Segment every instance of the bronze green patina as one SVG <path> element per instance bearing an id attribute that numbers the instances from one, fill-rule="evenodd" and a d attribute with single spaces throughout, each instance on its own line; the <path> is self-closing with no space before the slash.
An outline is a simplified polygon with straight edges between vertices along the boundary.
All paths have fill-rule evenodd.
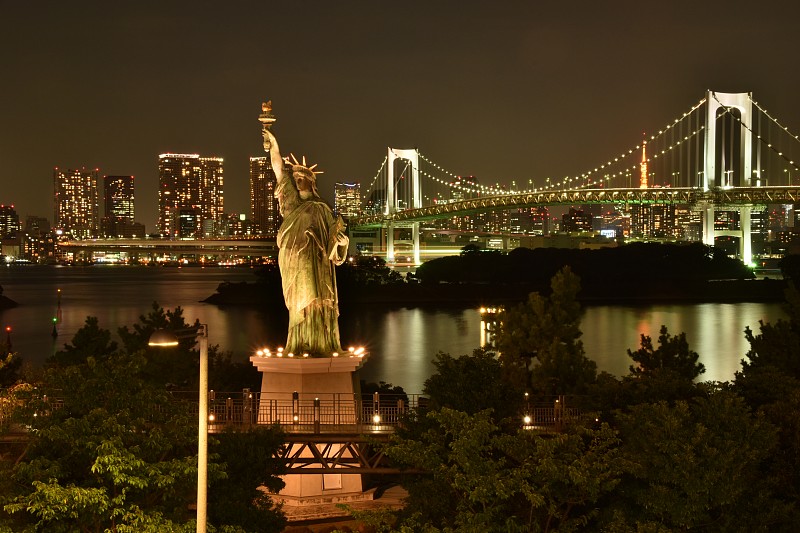
<path id="1" fill-rule="evenodd" d="M 282 158 L 276 138 L 269 128 L 275 120 L 271 112 L 271 104 L 264 104 L 259 118 L 263 126 L 264 149 L 269 153 L 277 184 L 275 195 L 278 200 L 283 221 L 278 231 L 279 265 L 285 302 L 289 312 L 289 329 L 284 353 L 299 355 L 307 353 L 311 356 L 328 356 L 342 351 L 338 323 L 338 298 L 334 265 L 341 264 L 346 257 L 349 242 L 342 219 L 334 215 L 330 207 L 322 200 L 317 191 L 315 165 L 307 166 L 303 157 L 302 163 L 293 158 L 293 163 Z"/>

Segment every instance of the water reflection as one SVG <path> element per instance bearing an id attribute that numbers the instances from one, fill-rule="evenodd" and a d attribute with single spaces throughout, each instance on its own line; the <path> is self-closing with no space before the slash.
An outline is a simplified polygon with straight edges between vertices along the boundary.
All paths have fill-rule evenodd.
<path id="1" fill-rule="evenodd" d="M 723 304 L 664 305 L 650 306 L 594 306 L 585 309 L 581 325 L 584 343 L 587 356 L 596 361 L 599 369 L 618 375 L 626 374 L 631 363 L 626 351 L 639 349 L 641 333 L 651 337 L 656 348 L 661 325 L 666 325 L 669 333 L 675 335 L 685 331 L 689 348 L 698 353 L 700 362 L 704 364 L 706 371 L 700 378 L 705 381 L 729 381 L 740 368 L 740 363 L 749 348 L 743 332 L 746 326 L 757 329 L 759 320 L 770 322 L 785 316 L 780 304 L 748 303 Z"/>
<path id="2" fill-rule="evenodd" d="M 498 326 L 498 313 L 500 312 L 500 308 L 494 307 L 482 307 L 479 309 L 480 317 L 480 347 L 492 347 L 494 344 Z"/>
<path id="3" fill-rule="evenodd" d="M 253 281 L 250 270 L 226 269 L 185 269 L 118 267 L 65 268 L 25 267 L 20 268 L 0 268 L 0 281 L 5 295 L 19 302 L 20 307 L 0 311 L 0 326 L 12 325 L 14 349 L 29 363 L 39 364 L 70 340 L 89 316 L 98 316 L 100 327 L 116 333 L 117 327 L 135 324 L 141 315 L 148 313 L 154 300 L 167 308 L 182 307 L 188 321 L 198 320 L 209 325 L 209 340 L 238 359 L 245 360 L 259 347 L 284 345 L 287 320 L 286 314 L 260 311 L 245 307 L 221 307 L 200 303 L 223 281 Z M 663 323 L 673 335 L 686 331 L 689 347 L 697 352 L 707 371 L 700 379 L 726 381 L 732 379 L 749 347 L 742 333 L 747 325 L 757 331 L 759 320 L 772 321 L 784 315 L 779 304 L 743 303 L 721 304 L 633 306 L 595 306 L 584 309 L 581 326 L 586 355 L 597 362 L 599 369 L 619 376 L 626 374 L 631 363 L 626 351 L 639 348 L 639 334 L 650 335 L 656 343 L 660 327 Z M 441 350 L 454 355 L 469 354 L 485 340 L 479 311 L 475 309 L 363 309 L 343 309 L 340 324 L 343 345 L 365 345 L 371 353 L 359 374 L 368 381 L 388 381 L 413 393 L 421 391 L 425 380 L 434 370 L 432 362 L 436 353 Z M 55 341 L 51 335 L 54 317 L 57 312 L 59 287 L 61 291 L 62 321 L 57 325 L 59 334 Z"/>
<path id="4" fill-rule="evenodd" d="M 396 309 L 382 313 L 373 313 L 369 315 L 383 317 L 367 330 L 362 330 L 370 337 L 380 342 L 367 342 L 371 355 L 360 372 L 361 378 L 367 381 L 386 381 L 402 386 L 410 392 L 420 392 L 424 382 L 434 371 L 433 361 L 436 353 L 443 351 L 457 356 L 470 353 L 479 346 L 480 332 L 479 314 L 473 309 L 450 310 L 412 309 Z"/>

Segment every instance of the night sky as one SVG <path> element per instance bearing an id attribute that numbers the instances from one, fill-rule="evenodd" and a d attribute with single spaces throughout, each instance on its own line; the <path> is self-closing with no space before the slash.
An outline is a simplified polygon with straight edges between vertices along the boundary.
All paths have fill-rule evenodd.
<path id="1" fill-rule="evenodd" d="M 227 212 L 248 212 L 248 157 L 262 155 L 259 116 L 261 102 L 271 98 L 278 121 L 274 129 L 284 151 L 306 156 L 325 171 L 318 184 L 324 197 L 331 199 L 334 180 L 370 183 L 388 148 L 415 148 L 455 174 L 476 175 L 482 183 L 535 182 L 581 173 L 638 144 L 643 131 L 656 132 L 702 99 L 707 89 L 723 92 L 753 92 L 754 99 L 795 133 L 800 133 L 799 1 L 746 2 L 737 0 L 559 2 L 486 0 L 326 1 L 50 1 L 0 1 L 0 203 L 15 205 L 19 214 L 53 217 L 52 168 L 98 167 L 102 174 L 136 176 L 136 219 L 153 232 L 157 216 L 157 155 L 168 151 L 225 157 L 225 207 Z"/>

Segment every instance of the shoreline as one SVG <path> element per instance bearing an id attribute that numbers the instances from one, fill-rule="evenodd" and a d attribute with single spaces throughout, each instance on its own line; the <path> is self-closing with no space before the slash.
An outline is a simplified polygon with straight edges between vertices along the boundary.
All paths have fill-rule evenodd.
<path id="1" fill-rule="evenodd" d="M 19 305 L 16 301 L 12 300 L 6 296 L 0 295 L 0 309 L 10 309 L 18 306 Z"/>
<path id="2" fill-rule="evenodd" d="M 747 280 L 716 280 L 710 281 L 615 283 L 582 287 L 577 299 L 584 305 L 664 303 L 728 303 L 747 302 L 779 302 L 785 300 L 786 281 L 777 279 Z M 399 284 L 360 287 L 357 291 L 339 289 L 340 308 L 354 305 L 425 306 L 478 305 L 507 305 L 525 301 L 530 293 L 550 294 L 550 287 L 532 284 L 487 284 L 443 283 L 432 285 L 403 283 Z M 283 304 L 280 288 L 252 282 L 220 284 L 216 293 L 200 301 L 220 306 L 266 306 Z"/>

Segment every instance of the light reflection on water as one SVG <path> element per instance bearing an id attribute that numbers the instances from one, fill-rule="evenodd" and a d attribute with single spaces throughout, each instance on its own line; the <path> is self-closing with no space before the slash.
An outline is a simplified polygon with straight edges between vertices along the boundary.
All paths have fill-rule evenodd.
<path id="1" fill-rule="evenodd" d="M 781 305 L 776 303 L 707 303 L 705 304 L 637 306 L 595 306 L 586 308 L 581 324 L 586 354 L 598 363 L 598 369 L 617 375 L 627 374 L 631 363 L 626 351 L 639 349 L 641 333 L 651 337 L 656 348 L 661 325 L 666 325 L 670 336 L 685 332 L 689 348 L 698 353 L 707 371 L 699 377 L 704 381 L 729 381 L 740 368 L 740 363 L 750 346 L 744 338 L 745 327 L 749 325 L 757 333 L 760 319 L 769 322 L 785 316 Z"/>
<path id="2" fill-rule="evenodd" d="M 480 317 L 476 309 L 442 310 L 404 308 L 385 312 L 373 329 L 369 329 L 371 339 L 366 343 L 372 354 L 361 370 L 361 377 L 367 381 L 385 381 L 402 386 L 409 392 L 421 392 L 424 381 L 434 372 L 433 360 L 436 353 L 443 351 L 455 356 L 471 353 L 480 344 Z"/>
<path id="3" fill-rule="evenodd" d="M 69 341 L 89 316 L 97 316 L 101 327 L 115 334 L 118 327 L 136 323 L 140 315 L 148 313 L 154 300 L 167 308 L 182 307 L 188 321 L 196 319 L 208 324 L 210 341 L 240 360 L 245 360 L 260 346 L 279 346 L 285 341 L 286 318 L 243 307 L 221 308 L 198 301 L 213 293 L 221 281 L 253 281 L 250 269 L 199 268 L 97 267 L 86 268 L 32 267 L 0 268 L 0 281 L 5 295 L 22 304 L 17 308 L 0 311 L 0 326 L 11 325 L 13 346 L 28 362 L 39 364 Z M 690 348 L 699 353 L 707 372 L 700 379 L 726 381 L 732 378 L 749 346 L 742 333 L 747 325 L 757 331 L 759 320 L 772 321 L 784 315 L 779 304 L 741 303 L 637 306 L 593 306 L 585 309 L 581 325 L 586 355 L 596 361 L 599 369 L 618 375 L 627 374 L 630 363 L 626 350 L 639 348 L 639 334 L 651 335 L 656 343 L 660 326 L 666 324 L 671 335 L 686 332 Z M 425 379 L 433 372 L 433 356 L 440 350 L 455 356 L 469 353 L 480 345 L 481 319 L 477 309 L 438 309 L 404 308 L 386 310 L 371 308 L 342 311 L 341 327 L 343 345 L 366 345 L 371 354 L 360 371 L 361 378 L 370 381 L 386 381 L 403 387 L 409 392 L 421 392 Z M 56 313 L 58 288 L 62 288 L 62 318 L 57 339 L 51 338 L 52 320 Z"/>

